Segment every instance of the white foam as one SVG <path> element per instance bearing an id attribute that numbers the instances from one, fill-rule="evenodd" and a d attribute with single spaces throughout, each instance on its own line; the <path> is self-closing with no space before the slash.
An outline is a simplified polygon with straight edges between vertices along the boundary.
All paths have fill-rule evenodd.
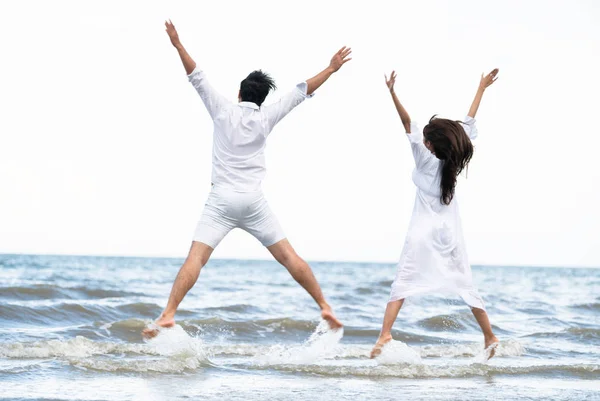
<path id="1" fill-rule="evenodd" d="M 482 350 L 475 356 L 474 361 L 480 363 L 487 363 L 490 359 L 493 350 L 495 350 L 494 357 L 513 356 L 521 356 L 524 352 L 524 347 L 518 341 L 514 340 L 508 340 L 510 341 L 496 343 L 487 348 Z"/>
<path id="2" fill-rule="evenodd" d="M 0 356 L 7 358 L 48 358 L 52 357 L 85 358 L 95 355 L 115 353 L 152 353 L 142 344 L 124 344 L 104 342 L 96 342 L 81 336 L 78 336 L 73 339 L 64 341 L 58 340 L 39 341 L 27 343 L 0 344 Z"/>
<path id="3" fill-rule="evenodd" d="M 180 373 L 187 370 L 196 370 L 201 368 L 205 365 L 203 360 L 193 357 L 185 358 L 134 358 L 136 359 L 127 358 L 115 359 L 89 358 L 69 360 L 69 363 L 78 368 L 112 372 L 118 371 L 127 372 L 149 372 L 172 373 Z"/>
<path id="4" fill-rule="evenodd" d="M 93 369 L 106 371 L 167 372 L 180 372 L 184 370 L 194 370 L 207 364 L 208 360 L 206 348 L 200 339 L 190 337 L 180 325 L 172 328 L 160 330 L 158 335 L 144 344 L 118 343 L 93 341 L 81 336 L 68 340 L 51 340 L 26 343 L 0 344 L 0 357 L 20 359 L 29 358 L 42 359 L 55 357 L 64 359 L 71 365 L 86 369 Z M 122 354 L 137 354 L 127 356 Z"/>
<path id="5" fill-rule="evenodd" d="M 507 357 L 522 356 L 525 352 L 525 348 L 522 343 L 514 339 L 510 339 L 505 341 L 501 341 L 496 349 L 496 357 Z"/>
<path id="6" fill-rule="evenodd" d="M 483 342 L 477 342 L 479 343 L 459 344 L 427 345 L 420 348 L 420 354 L 422 358 L 433 357 L 447 358 L 466 357 L 484 358 L 484 353 Z M 505 341 L 501 341 L 496 349 L 495 357 L 512 357 L 521 356 L 525 351 L 524 347 L 518 340 L 510 339 Z"/>
<path id="7" fill-rule="evenodd" d="M 548 364 L 543 361 L 533 365 L 529 360 L 527 364 L 520 363 L 507 365 L 472 363 L 445 363 L 440 365 L 424 364 L 413 364 L 403 363 L 386 365 L 373 363 L 351 364 L 335 364 L 283 365 L 269 366 L 265 368 L 288 372 L 300 372 L 335 377 L 373 377 L 422 378 L 454 378 L 492 375 L 496 374 L 520 376 L 530 374 L 538 375 L 553 374 L 584 375 L 588 377 L 595 377 L 600 371 L 600 364 L 566 364 L 562 363 Z"/>
<path id="8" fill-rule="evenodd" d="M 343 335 L 343 328 L 335 330 L 330 329 L 329 325 L 326 321 L 322 320 L 306 342 L 300 346 L 288 347 L 281 345 L 277 345 L 272 347 L 263 355 L 256 357 L 255 362 L 260 365 L 297 364 L 311 364 L 323 359 L 335 357 L 339 352 L 339 343 Z"/>
<path id="9" fill-rule="evenodd" d="M 450 344 L 443 344 L 419 346 L 407 346 L 413 351 L 417 352 L 421 359 L 462 359 L 475 358 L 479 356 L 483 353 L 483 342 L 476 342 L 474 343 Z M 248 343 L 224 343 L 218 344 L 210 343 L 210 355 L 219 356 L 225 356 L 229 355 L 253 357 L 258 358 L 267 354 L 290 353 L 290 347 L 265 345 Z M 349 359 L 365 359 L 369 357 L 373 345 L 357 344 L 338 344 L 334 346 L 326 346 L 324 353 L 328 358 L 333 357 L 338 360 Z M 524 346 L 515 338 L 500 342 L 496 351 L 495 358 L 523 356 L 525 350 Z M 304 346 L 292 348 L 305 350 Z M 332 350 L 336 350 L 334 355 Z"/>
<path id="10" fill-rule="evenodd" d="M 158 355 L 173 357 L 193 357 L 204 360 L 207 359 L 206 347 L 200 338 L 192 338 L 186 333 L 180 325 L 176 325 L 170 328 L 164 328 L 160 329 L 157 336 L 147 341 L 148 347 Z"/>
<path id="11" fill-rule="evenodd" d="M 400 341 L 391 340 L 382 347 L 380 355 L 376 359 L 377 363 L 382 365 L 399 364 L 421 364 L 422 362 L 421 357 L 418 351 L 410 347 L 406 344 Z"/>

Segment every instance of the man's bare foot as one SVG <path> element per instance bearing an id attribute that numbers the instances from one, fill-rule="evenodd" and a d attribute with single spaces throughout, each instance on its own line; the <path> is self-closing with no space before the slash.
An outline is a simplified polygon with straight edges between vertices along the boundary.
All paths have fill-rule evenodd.
<path id="1" fill-rule="evenodd" d="M 499 340 L 495 336 L 491 336 L 491 337 L 485 339 L 485 350 L 487 354 L 487 360 L 491 359 L 495 354 L 496 349 L 499 344 Z"/>
<path id="2" fill-rule="evenodd" d="M 380 355 L 382 351 L 383 346 L 392 340 L 392 338 L 391 334 L 387 334 L 379 337 L 377 341 L 370 354 L 370 358 L 373 359 Z"/>
<path id="3" fill-rule="evenodd" d="M 329 325 L 332 330 L 337 330 L 343 327 L 343 325 L 335 316 L 332 311 L 330 307 L 327 307 L 322 310 L 321 316 L 322 318 L 323 319 L 328 322 Z"/>
<path id="4" fill-rule="evenodd" d="M 142 332 L 142 336 L 147 339 L 153 338 L 157 336 L 161 328 L 169 328 L 175 326 L 175 321 L 173 317 L 166 317 L 162 315 L 149 327 L 145 328 Z"/>

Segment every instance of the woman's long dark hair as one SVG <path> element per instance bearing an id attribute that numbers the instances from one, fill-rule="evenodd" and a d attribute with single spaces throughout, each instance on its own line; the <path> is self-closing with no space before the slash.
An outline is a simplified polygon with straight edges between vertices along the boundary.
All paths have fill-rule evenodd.
<path id="1" fill-rule="evenodd" d="M 423 132 L 425 140 L 431 143 L 435 156 L 443 162 L 441 181 L 441 202 L 448 206 L 453 199 L 458 175 L 466 168 L 473 154 L 473 145 L 459 121 L 438 118 L 434 115 L 429 122 L 424 128 Z"/>

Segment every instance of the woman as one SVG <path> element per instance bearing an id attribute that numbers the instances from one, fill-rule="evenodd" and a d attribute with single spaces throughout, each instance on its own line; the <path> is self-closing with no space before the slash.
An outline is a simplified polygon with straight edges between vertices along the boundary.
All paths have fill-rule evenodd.
<path id="1" fill-rule="evenodd" d="M 417 189 L 416 199 L 408 232 L 387 306 L 379 339 L 371 353 L 371 358 L 378 356 L 383 346 L 392 340 L 391 329 L 405 298 L 409 296 L 443 292 L 458 294 L 470 307 L 485 337 L 485 348 L 490 359 L 494 354 L 498 341 L 493 333 L 482 299 L 472 284 L 471 270 L 468 262 L 457 203 L 454 196 L 457 177 L 468 164 L 473 153 L 472 139 L 477 136 L 474 118 L 486 88 L 496 81 L 498 68 L 482 77 L 478 90 L 465 121 L 461 122 L 432 117 L 422 133 L 414 123 L 394 92 L 396 75 L 394 70 L 386 82 L 409 139 L 416 165 L 412 177 Z"/>

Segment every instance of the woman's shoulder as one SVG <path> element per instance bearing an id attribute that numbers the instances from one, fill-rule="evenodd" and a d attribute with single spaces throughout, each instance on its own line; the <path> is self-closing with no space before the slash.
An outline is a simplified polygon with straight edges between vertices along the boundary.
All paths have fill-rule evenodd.
<path id="1" fill-rule="evenodd" d="M 441 174 L 441 160 L 436 157 L 433 153 L 426 148 L 424 144 L 422 144 L 423 149 L 422 154 L 422 161 L 417 168 L 428 175 L 435 176 Z"/>

